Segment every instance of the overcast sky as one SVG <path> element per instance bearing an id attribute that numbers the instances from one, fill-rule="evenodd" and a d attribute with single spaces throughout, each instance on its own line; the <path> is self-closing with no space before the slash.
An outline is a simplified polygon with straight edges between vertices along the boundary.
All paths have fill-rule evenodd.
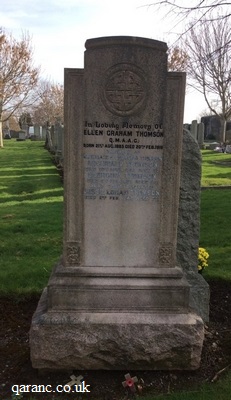
<path id="1" fill-rule="evenodd" d="M 177 34 L 182 27 L 176 24 L 174 17 L 166 17 L 166 7 L 158 11 L 151 6 L 146 6 L 152 2 L 148 0 L 0 0 L 0 16 L 1 26 L 11 32 L 13 36 L 19 38 L 23 32 L 28 32 L 32 38 L 35 64 L 41 66 L 43 77 L 54 82 L 63 83 L 64 68 L 83 68 L 84 43 L 87 39 L 102 36 L 124 35 L 145 37 L 163 41 L 170 45 L 176 40 Z M 185 109 L 185 122 L 190 122 L 198 116 L 206 107 L 201 97 L 190 91 L 186 96 Z"/>

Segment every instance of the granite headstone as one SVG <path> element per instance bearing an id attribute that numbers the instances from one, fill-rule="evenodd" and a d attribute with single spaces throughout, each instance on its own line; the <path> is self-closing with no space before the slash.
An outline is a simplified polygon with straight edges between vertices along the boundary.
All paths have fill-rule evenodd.
<path id="1" fill-rule="evenodd" d="M 64 85 L 65 95 L 65 125 L 64 178 L 65 206 L 63 256 L 54 270 L 33 318 L 30 334 L 31 357 L 34 368 L 73 369 L 193 369 L 199 368 L 204 334 L 204 326 L 201 317 L 189 307 L 190 287 L 176 258 L 179 195 L 182 146 L 185 73 L 167 73 L 166 43 L 137 37 L 106 37 L 87 40 L 86 45 L 84 69 L 66 69 Z"/>

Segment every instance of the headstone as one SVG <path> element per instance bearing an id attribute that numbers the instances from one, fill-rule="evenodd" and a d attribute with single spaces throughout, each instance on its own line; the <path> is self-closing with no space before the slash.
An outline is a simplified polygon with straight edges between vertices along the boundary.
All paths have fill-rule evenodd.
<path id="1" fill-rule="evenodd" d="M 62 153 L 63 153 L 63 140 L 64 128 L 60 123 L 57 127 L 57 150 Z"/>
<path id="2" fill-rule="evenodd" d="M 64 129 L 63 125 L 60 124 L 62 123 L 58 123 L 56 126 L 56 141 L 57 145 L 56 150 L 56 155 L 57 163 L 61 166 L 63 163 L 63 155 L 64 151 L 63 147 L 64 135 Z"/>
<path id="3" fill-rule="evenodd" d="M 201 122 L 203 122 L 205 127 L 205 136 L 206 140 L 220 140 L 220 136 L 221 122 L 219 117 L 215 115 L 211 115 L 209 116 L 205 116 L 201 118 Z"/>
<path id="4" fill-rule="evenodd" d="M 22 130 L 25 134 L 25 138 L 28 138 L 29 134 L 28 131 L 29 133 L 29 126 L 26 124 L 22 124 L 21 132 Z"/>
<path id="5" fill-rule="evenodd" d="M 19 131 L 17 141 L 25 141 L 26 139 L 26 135 L 25 131 Z"/>
<path id="6" fill-rule="evenodd" d="M 65 69 L 65 143 L 64 162 L 65 206 L 63 256 L 54 270 L 33 318 L 30 333 L 31 360 L 34 368 L 71 369 L 197 369 L 200 364 L 204 327 L 201 317 L 189 308 L 190 286 L 184 277 L 182 269 L 177 263 L 176 254 L 182 144 L 185 73 L 167 73 L 166 43 L 148 39 L 132 37 L 107 37 L 87 40 L 84 69 Z"/>
<path id="7" fill-rule="evenodd" d="M 50 132 L 50 151 L 53 153 L 55 153 L 56 148 L 56 144 L 55 135 L 54 125 L 51 125 Z"/>
<path id="8" fill-rule="evenodd" d="M 34 134 L 37 140 L 40 140 L 41 139 L 40 126 L 36 124 L 34 126 Z"/>
<path id="9" fill-rule="evenodd" d="M 193 120 L 191 124 L 191 128 L 190 131 L 195 140 L 197 140 L 198 136 L 196 135 L 198 135 L 197 131 L 197 127 L 198 125 L 197 120 Z"/>
<path id="10" fill-rule="evenodd" d="M 3 132 L 4 139 L 11 139 L 11 137 L 10 130 L 6 129 L 4 129 Z"/>
<path id="11" fill-rule="evenodd" d="M 186 123 L 183 125 L 183 128 L 190 131 L 190 124 Z"/>
<path id="12" fill-rule="evenodd" d="M 218 147 L 220 147 L 220 143 L 218 142 L 212 142 L 214 143 L 210 143 L 209 146 L 209 150 L 214 150 Z"/>
<path id="13" fill-rule="evenodd" d="M 200 149 L 202 149 L 204 144 L 204 125 L 203 123 L 199 123 L 198 126 L 197 131 L 198 131 L 197 135 L 197 139 L 198 143 Z"/>
<path id="14" fill-rule="evenodd" d="M 52 137 L 52 141 L 55 153 L 56 153 L 58 145 L 58 129 L 59 123 L 57 120 L 53 126 L 53 130 L 51 130 Z"/>
<path id="15" fill-rule="evenodd" d="M 47 151 L 53 152 L 53 146 L 51 137 L 51 133 L 52 127 L 48 121 L 47 123 L 46 130 L 46 134 L 45 147 L 49 150 Z"/>
<path id="16" fill-rule="evenodd" d="M 62 154 L 63 146 L 63 130 L 64 132 L 63 126 L 61 123 L 60 117 L 59 119 L 58 117 L 54 126 L 54 137 L 53 142 L 56 153 L 57 154 L 61 155 Z"/>
<path id="17" fill-rule="evenodd" d="M 46 140 L 47 131 L 47 127 L 46 126 L 42 126 L 42 139 L 45 140 Z"/>
<path id="18" fill-rule="evenodd" d="M 4 136 L 4 139 L 11 139 L 11 136 L 9 124 L 9 119 L 8 121 L 7 119 L 5 128 L 3 132 Z"/>
<path id="19" fill-rule="evenodd" d="M 209 321 L 209 306 L 210 294 L 209 287 L 202 275 L 198 273 L 198 255 L 200 228 L 200 202 L 201 188 L 200 184 L 201 180 L 201 153 L 197 142 L 189 131 L 184 130 L 182 151 L 181 174 L 179 212 L 178 222 L 177 245 L 177 262 L 182 268 L 186 278 L 190 285 L 189 306 L 198 313 L 205 323 Z"/>
<path id="20" fill-rule="evenodd" d="M 230 154 L 231 152 L 231 145 L 226 145 L 225 150 L 224 152 Z"/>

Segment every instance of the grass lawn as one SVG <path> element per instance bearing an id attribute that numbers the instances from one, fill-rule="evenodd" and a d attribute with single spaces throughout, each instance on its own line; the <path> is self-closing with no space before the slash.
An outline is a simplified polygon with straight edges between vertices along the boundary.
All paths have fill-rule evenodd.
<path id="1" fill-rule="evenodd" d="M 231 154 L 218 153 L 214 151 L 204 150 L 202 152 L 202 161 L 203 159 L 202 168 L 202 186 L 214 186 L 231 185 Z"/>
<path id="2" fill-rule="evenodd" d="M 202 191 L 201 196 L 201 220 L 200 243 L 201 247 L 205 247 L 208 251 L 210 255 L 209 260 L 209 265 L 207 269 L 205 269 L 203 274 L 206 279 L 217 278 L 231 280 L 231 217 L 230 219 L 231 211 L 230 207 L 231 205 L 231 189 L 213 190 L 208 190 Z"/>
<path id="3" fill-rule="evenodd" d="M 33 142 L 29 141 L 19 142 L 13 140 L 4 142 L 4 148 L 0 150 L 0 218 L 1 230 L 0 253 L 1 262 L 0 277 L 0 293 L 25 293 L 41 291 L 47 282 L 53 265 L 58 259 L 62 252 L 62 230 L 63 208 L 63 190 L 60 179 L 48 153 L 43 147 L 44 142 Z"/>
<path id="4" fill-rule="evenodd" d="M 221 190 L 209 189 L 201 192 L 201 219 L 200 246 L 206 248 L 210 254 L 209 261 L 209 266 L 203 273 L 205 279 L 222 279 L 231 280 L 231 227 L 230 223 L 231 219 L 231 189 L 223 189 Z M 213 151 L 202 150 L 202 186 L 216 186 L 231 185 L 231 154 L 218 153 Z"/>
<path id="5" fill-rule="evenodd" d="M 205 384 L 197 391 L 183 392 L 164 395 L 158 395 L 154 397 L 152 396 L 146 396 L 140 399 L 143 400 L 230 400 L 231 396 L 231 372 L 229 372 L 223 380 L 216 383 L 211 384 Z"/>

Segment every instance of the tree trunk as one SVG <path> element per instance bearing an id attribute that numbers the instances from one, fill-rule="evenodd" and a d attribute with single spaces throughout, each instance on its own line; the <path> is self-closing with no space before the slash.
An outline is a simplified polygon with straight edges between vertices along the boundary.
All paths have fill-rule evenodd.
<path id="1" fill-rule="evenodd" d="M 221 122 L 221 140 L 224 144 L 226 140 L 226 131 L 227 123 L 226 119 L 222 119 Z"/>

